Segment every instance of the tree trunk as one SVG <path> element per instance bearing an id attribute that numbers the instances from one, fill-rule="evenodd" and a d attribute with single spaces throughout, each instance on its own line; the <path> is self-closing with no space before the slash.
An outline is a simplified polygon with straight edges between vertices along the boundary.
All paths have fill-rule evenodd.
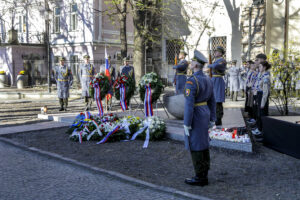
<path id="1" fill-rule="evenodd" d="M 145 73 L 145 39 L 143 35 L 138 33 L 137 29 L 136 31 L 135 29 L 134 36 L 134 48 L 133 65 L 134 65 L 136 82 L 138 83 L 141 78 Z"/>
<path id="2" fill-rule="evenodd" d="M 145 15 L 146 11 L 145 7 L 147 0 L 132 0 L 131 3 L 132 8 L 133 12 L 134 35 L 134 53 L 133 64 L 135 71 L 136 83 L 138 83 L 140 79 L 145 73 L 145 40 L 146 36 L 143 34 L 145 29 Z"/>
<path id="3" fill-rule="evenodd" d="M 127 9 L 127 1 L 129 0 L 122 0 L 120 4 L 120 8 L 121 12 L 119 15 L 120 23 L 120 33 L 121 51 L 121 57 L 123 58 L 127 57 L 127 38 L 126 29 Z"/>

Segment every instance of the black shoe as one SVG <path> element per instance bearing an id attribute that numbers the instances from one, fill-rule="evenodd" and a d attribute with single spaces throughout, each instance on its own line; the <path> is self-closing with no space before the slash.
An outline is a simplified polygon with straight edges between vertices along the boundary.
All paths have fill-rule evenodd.
<path id="1" fill-rule="evenodd" d="M 208 185 L 208 179 L 206 178 L 192 177 L 194 178 L 187 178 L 185 179 L 185 183 L 190 185 L 203 186 Z"/>
<path id="2" fill-rule="evenodd" d="M 61 107 L 59 110 L 60 111 L 64 111 L 64 108 Z"/>

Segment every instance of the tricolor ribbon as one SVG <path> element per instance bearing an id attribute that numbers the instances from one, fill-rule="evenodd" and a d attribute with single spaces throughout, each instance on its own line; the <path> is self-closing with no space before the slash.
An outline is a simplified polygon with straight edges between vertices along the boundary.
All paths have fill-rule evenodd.
<path id="1" fill-rule="evenodd" d="M 100 141 L 96 144 L 102 144 L 106 142 L 110 136 L 117 132 L 120 128 L 119 124 L 118 126 L 117 126 L 110 132 Z"/>
<path id="2" fill-rule="evenodd" d="M 91 116 L 90 112 L 86 111 L 85 114 L 85 119 L 90 119 L 91 117 Z"/>
<path id="3" fill-rule="evenodd" d="M 153 116 L 152 98 L 152 93 L 150 84 L 148 85 L 146 85 L 145 88 L 146 89 L 145 94 L 144 103 L 145 115 L 146 117 Z"/>
<path id="4" fill-rule="evenodd" d="M 95 92 L 95 97 L 94 95 L 96 103 L 99 113 L 99 116 L 103 116 L 104 114 L 103 108 L 101 100 L 101 93 L 100 86 L 98 84 L 94 84 Z"/>
<path id="5" fill-rule="evenodd" d="M 123 111 L 127 110 L 126 95 L 126 91 L 125 86 L 126 85 L 122 84 L 120 86 L 120 103 L 122 111 Z"/>
<path id="6" fill-rule="evenodd" d="M 140 130 L 135 133 L 134 134 L 131 139 L 131 141 L 135 140 L 137 136 L 144 132 L 145 129 L 146 131 L 146 136 L 143 146 L 143 148 L 147 148 L 149 143 L 150 137 L 150 127 L 149 129 L 150 124 L 150 120 L 148 121 L 149 120 L 145 120 L 144 123 L 144 127 L 140 129 Z"/>

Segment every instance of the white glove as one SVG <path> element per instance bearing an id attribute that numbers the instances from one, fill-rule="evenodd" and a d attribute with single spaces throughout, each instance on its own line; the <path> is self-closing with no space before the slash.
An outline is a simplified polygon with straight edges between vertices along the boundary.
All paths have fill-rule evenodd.
<path id="1" fill-rule="evenodd" d="M 193 128 L 189 127 L 188 127 L 184 125 L 184 132 L 186 136 L 190 136 L 189 131 Z"/>
<path id="2" fill-rule="evenodd" d="M 215 122 L 214 121 L 210 121 L 209 126 L 209 128 L 211 128 L 215 126 Z"/>

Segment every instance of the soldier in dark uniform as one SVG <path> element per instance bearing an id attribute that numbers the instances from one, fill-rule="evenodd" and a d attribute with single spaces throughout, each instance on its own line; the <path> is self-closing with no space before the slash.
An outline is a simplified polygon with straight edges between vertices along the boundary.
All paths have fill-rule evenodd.
<path id="1" fill-rule="evenodd" d="M 92 99 L 91 95 L 89 93 L 89 87 L 90 82 L 93 78 L 95 74 L 95 70 L 94 66 L 90 63 L 90 57 L 89 55 L 85 55 L 84 57 L 84 61 L 85 63 L 80 66 L 80 75 L 82 90 L 82 96 L 84 97 L 85 101 L 85 110 L 87 111 L 91 109 Z"/>
<path id="2" fill-rule="evenodd" d="M 214 53 L 215 59 L 214 63 L 208 66 L 212 71 L 212 80 L 214 88 L 214 92 L 216 103 L 216 116 L 217 118 L 216 123 L 217 127 L 222 125 L 223 111 L 223 102 L 225 102 L 225 83 L 223 77 L 225 75 L 226 67 L 226 62 L 224 58 L 221 56 L 223 56 L 225 52 L 224 48 L 219 46 L 220 47 L 217 47 Z"/>
<path id="3" fill-rule="evenodd" d="M 68 101 L 69 93 L 69 89 L 72 85 L 73 81 L 73 77 L 71 71 L 71 69 L 66 66 L 64 62 L 65 62 L 65 58 L 63 57 L 62 56 L 59 60 L 60 64 L 55 68 L 56 74 L 55 78 L 57 85 L 57 92 L 59 100 L 60 106 L 59 112 L 64 110 L 67 111 Z"/>
<path id="4" fill-rule="evenodd" d="M 209 136 L 208 131 L 209 127 L 214 125 L 216 118 L 215 111 L 216 113 L 216 104 L 214 96 L 213 88 L 213 84 L 209 77 L 205 75 L 202 70 L 207 60 L 199 51 L 195 50 L 193 60 L 189 68 L 195 72 L 187 81 L 185 87 L 185 100 L 184 121 L 185 143 L 186 148 L 191 151 L 192 160 L 196 176 L 192 178 L 184 180 L 186 184 L 204 186 L 208 184 L 208 171 L 210 167 L 209 142 Z"/>
<path id="5" fill-rule="evenodd" d="M 134 67 L 129 65 L 129 60 L 128 58 L 124 58 L 123 60 L 124 64 L 123 66 L 120 66 L 120 70 L 119 75 L 123 75 L 123 74 L 127 76 L 132 78 L 135 82 L 135 76 Z"/>
<path id="6" fill-rule="evenodd" d="M 124 62 L 124 66 L 120 66 L 120 70 L 119 75 L 126 75 L 127 77 L 131 77 L 133 80 L 135 85 L 135 76 L 134 67 L 129 65 L 129 60 L 128 58 L 124 58 L 123 60 Z M 130 101 L 125 103 L 127 103 L 127 107 L 128 106 L 130 105 Z"/>
<path id="7" fill-rule="evenodd" d="M 174 81 L 176 85 L 176 94 L 182 94 L 184 92 L 184 88 L 186 80 L 187 71 L 188 67 L 188 62 L 185 60 L 186 54 L 187 56 L 186 52 L 182 51 L 181 51 L 179 55 L 179 57 L 180 61 L 179 61 L 178 65 L 173 66 L 173 70 L 174 68 L 176 71 L 175 77 L 175 81 Z"/>

